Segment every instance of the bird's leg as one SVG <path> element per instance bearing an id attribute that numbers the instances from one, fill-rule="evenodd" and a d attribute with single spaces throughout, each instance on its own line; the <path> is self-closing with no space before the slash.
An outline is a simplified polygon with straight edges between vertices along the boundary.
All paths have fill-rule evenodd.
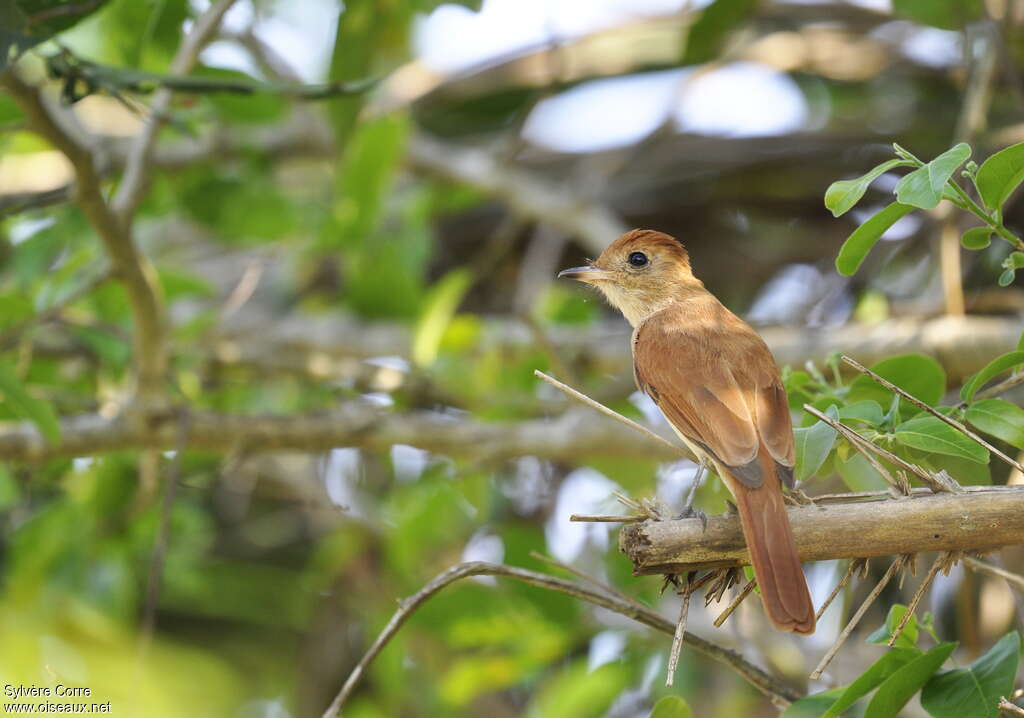
<path id="1" fill-rule="evenodd" d="M 707 457 L 701 457 L 701 460 L 697 468 L 692 486 L 689 491 L 683 510 L 677 518 L 679 519 L 688 518 L 699 518 L 705 531 L 707 527 L 707 517 L 705 513 L 701 511 L 693 509 L 693 505 L 697 491 L 702 484 L 707 468 Z"/>

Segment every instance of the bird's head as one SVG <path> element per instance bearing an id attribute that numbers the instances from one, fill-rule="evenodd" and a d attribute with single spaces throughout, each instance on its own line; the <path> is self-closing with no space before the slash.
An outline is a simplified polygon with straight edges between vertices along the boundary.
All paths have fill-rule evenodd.
<path id="1" fill-rule="evenodd" d="M 688 253 L 678 240 L 659 231 L 637 229 L 624 234 L 607 247 L 596 260 L 587 265 L 561 271 L 558 276 L 577 280 L 593 285 L 601 291 L 612 305 L 619 309 L 633 326 L 678 298 L 681 292 L 702 284 L 694 278 L 690 267 Z"/>

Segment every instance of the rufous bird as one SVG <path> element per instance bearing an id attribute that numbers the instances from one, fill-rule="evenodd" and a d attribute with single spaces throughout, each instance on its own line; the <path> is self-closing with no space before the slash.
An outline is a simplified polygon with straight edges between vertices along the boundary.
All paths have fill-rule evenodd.
<path id="1" fill-rule="evenodd" d="M 815 615 L 786 510 L 782 486 L 793 488 L 794 439 L 787 397 L 778 368 L 765 342 L 751 327 L 721 304 L 692 273 L 687 252 L 681 243 L 665 233 L 640 229 L 628 232 L 609 245 L 591 265 L 564 270 L 557 275 L 578 280 L 597 287 L 634 327 L 631 345 L 637 386 L 652 398 L 682 441 L 699 457 L 711 463 L 734 496 L 766 614 L 778 630 L 809 634 L 815 629 Z"/>

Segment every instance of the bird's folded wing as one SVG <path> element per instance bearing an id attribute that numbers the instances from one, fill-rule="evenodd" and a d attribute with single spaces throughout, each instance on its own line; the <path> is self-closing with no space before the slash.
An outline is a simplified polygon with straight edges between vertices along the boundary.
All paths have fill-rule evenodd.
<path id="1" fill-rule="evenodd" d="M 770 352 L 753 330 L 737 320 L 733 325 L 709 327 L 684 323 L 672 315 L 652 317 L 639 328 L 634 344 L 634 362 L 637 382 L 640 388 L 651 396 L 677 431 L 706 449 L 719 462 L 736 470 L 737 477 L 752 486 L 759 486 L 762 480 L 757 457 L 762 446 L 782 467 L 793 467 L 793 437 L 786 395 Z"/>

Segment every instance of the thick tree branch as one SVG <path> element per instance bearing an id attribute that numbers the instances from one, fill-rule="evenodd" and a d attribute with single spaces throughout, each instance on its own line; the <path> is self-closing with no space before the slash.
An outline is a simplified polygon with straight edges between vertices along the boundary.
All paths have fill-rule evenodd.
<path id="1" fill-rule="evenodd" d="M 959 494 L 914 491 L 910 497 L 895 499 L 890 498 L 837 504 L 818 504 L 788 509 L 799 553 L 804 562 L 844 558 L 861 558 L 932 551 L 989 551 L 1006 546 L 1024 544 L 1024 487 L 986 487 L 967 487 Z M 738 516 L 718 516 L 708 519 L 706 531 L 698 519 L 638 523 L 624 527 L 620 533 L 620 547 L 631 559 L 636 574 L 682 573 L 686 571 L 747 564 L 749 559 Z"/>
<path id="2" fill-rule="evenodd" d="M 101 239 L 115 274 L 125 287 L 133 315 L 134 325 L 134 355 L 140 396 L 147 402 L 160 392 L 167 362 L 161 308 L 155 275 L 147 260 L 134 243 L 130 229 L 118 219 L 101 193 L 101 175 L 92 149 L 68 120 L 67 115 L 45 98 L 39 89 L 27 83 L 12 69 L 0 75 L 0 81 L 24 113 L 32 129 L 68 157 L 74 167 L 76 176 L 74 198 Z"/>
<path id="3" fill-rule="evenodd" d="M 513 578 L 538 587 L 563 593 L 633 619 L 669 636 L 674 634 L 675 624 L 639 603 L 571 581 L 515 567 L 481 562 L 471 562 L 457 565 L 441 573 L 419 591 L 403 601 L 383 630 L 350 674 L 342 688 L 324 713 L 324 718 L 336 717 L 349 698 L 368 667 L 403 625 L 420 606 L 447 586 L 465 577 L 485 575 Z M 739 654 L 711 643 L 687 631 L 682 641 L 696 651 L 733 669 L 758 690 L 779 703 L 787 704 L 798 699 L 800 694 L 744 659 Z"/>

